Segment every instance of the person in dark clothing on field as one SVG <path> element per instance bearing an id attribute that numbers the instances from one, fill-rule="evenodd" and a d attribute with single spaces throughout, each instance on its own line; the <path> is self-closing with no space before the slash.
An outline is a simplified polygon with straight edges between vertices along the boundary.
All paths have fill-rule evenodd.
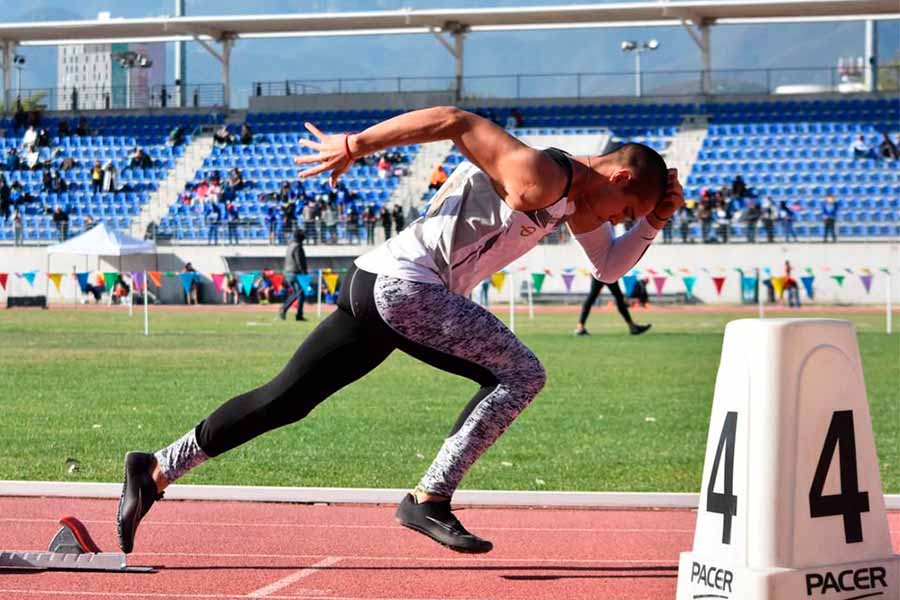
<path id="1" fill-rule="evenodd" d="M 293 241 L 289 244 L 285 258 L 284 269 L 284 285 L 291 290 L 279 311 L 279 318 L 284 321 L 293 301 L 297 301 L 297 312 L 294 320 L 304 321 L 303 311 L 305 299 L 305 292 L 297 276 L 308 273 L 308 267 L 303 244 L 305 236 L 303 231 L 299 229 L 294 232 Z"/>
<path id="2" fill-rule="evenodd" d="M 578 323 L 574 333 L 577 336 L 587 336 L 589 334 L 585 327 L 586 320 L 604 285 L 606 285 L 615 299 L 618 311 L 627 324 L 632 335 L 638 335 L 643 333 L 650 329 L 651 324 L 641 325 L 634 323 L 631 317 L 627 303 L 624 298 L 623 294 L 618 281 L 607 283 L 602 282 L 592 276 L 591 289 L 583 304 Z"/>

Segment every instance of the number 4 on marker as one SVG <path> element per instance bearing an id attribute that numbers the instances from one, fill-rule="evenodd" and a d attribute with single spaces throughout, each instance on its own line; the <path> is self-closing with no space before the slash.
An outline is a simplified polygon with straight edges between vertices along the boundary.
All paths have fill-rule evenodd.
<path id="1" fill-rule="evenodd" d="M 737 498 L 733 493 L 734 458 L 736 431 L 737 412 L 731 411 L 727 413 L 718 443 L 707 489 L 706 502 L 706 508 L 707 512 L 723 514 L 722 544 L 730 544 L 731 536 L 732 517 L 737 515 Z M 714 489 L 723 450 L 725 450 L 725 456 L 723 493 L 716 493 Z"/>

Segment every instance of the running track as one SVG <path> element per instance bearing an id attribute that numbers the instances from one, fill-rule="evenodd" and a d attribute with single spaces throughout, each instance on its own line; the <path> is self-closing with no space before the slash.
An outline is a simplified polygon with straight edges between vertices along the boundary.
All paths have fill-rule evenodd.
<path id="1" fill-rule="evenodd" d="M 125 600 L 270 598 L 274 599 L 489 600 L 655 600 L 674 598 L 678 553 L 691 547 L 694 519 L 692 510 L 598 510 L 475 508 L 459 511 L 465 525 L 493 540 L 496 550 L 479 558 L 453 553 L 393 523 L 393 506 L 271 504 L 224 502 L 164 501 L 156 505 L 142 525 L 130 564 L 156 566 L 157 573 L 141 574 L 0 571 L 0 598 L 11 600 Z M 0 549 L 36 550 L 45 548 L 56 527 L 57 517 L 71 513 L 86 523 L 100 548 L 115 552 L 114 500 L 51 498 L 0 498 Z M 900 550 L 900 511 L 889 514 L 895 550 Z"/>

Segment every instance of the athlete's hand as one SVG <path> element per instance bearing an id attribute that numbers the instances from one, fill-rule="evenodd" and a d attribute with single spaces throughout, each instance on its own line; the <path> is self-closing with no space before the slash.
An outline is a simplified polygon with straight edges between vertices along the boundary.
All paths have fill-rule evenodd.
<path id="1" fill-rule="evenodd" d="M 352 164 L 352 159 L 347 150 L 347 138 L 349 134 L 326 135 L 311 123 L 307 122 L 304 127 L 317 138 L 319 142 L 303 139 L 299 140 L 300 145 L 315 151 L 317 153 L 300 155 L 294 158 L 294 164 L 303 165 L 318 163 L 318 165 L 299 172 L 299 178 L 308 178 L 330 170 L 330 185 L 335 186 L 339 177 L 347 171 Z"/>
<path id="2" fill-rule="evenodd" d="M 679 209 L 684 203 L 683 188 L 678 179 L 677 169 L 668 169 L 668 174 L 667 187 L 663 199 L 659 201 L 655 207 L 648 216 L 648 222 L 658 229 L 661 229 L 665 224 Z"/>

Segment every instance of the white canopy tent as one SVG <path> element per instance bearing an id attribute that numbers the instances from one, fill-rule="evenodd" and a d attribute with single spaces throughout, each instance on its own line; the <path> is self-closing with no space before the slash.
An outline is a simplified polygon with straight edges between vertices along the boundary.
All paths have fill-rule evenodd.
<path id="1" fill-rule="evenodd" d="M 156 244 L 151 241 L 136 239 L 122 232 L 109 228 L 102 222 L 89 230 L 67 241 L 48 247 L 47 272 L 50 273 L 50 256 L 63 254 L 72 255 L 97 256 L 99 271 L 99 261 L 101 256 L 119 257 L 118 266 L 118 271 L 121 272 L 122 264 L 121 257 L 138 254 L 155 254 L 157 250 Z M 144 309 L 145 335 L 149 335 L 149 321 L 147 283 L 147 275 L 145 270 L 143 276 L 144 295 Z M 131 315 L 133 303 L 128 307 Z M 135 288 L 132 284 L 132 296 Z"/>

